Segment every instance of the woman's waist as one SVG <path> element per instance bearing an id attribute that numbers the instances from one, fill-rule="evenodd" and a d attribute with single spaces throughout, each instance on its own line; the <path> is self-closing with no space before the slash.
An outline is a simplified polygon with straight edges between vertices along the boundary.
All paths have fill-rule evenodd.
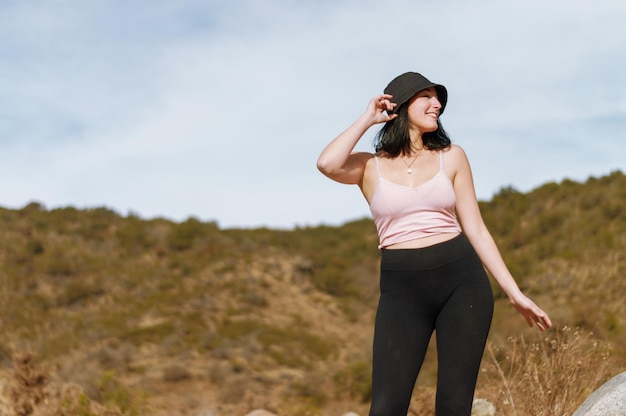
<path id="1" fill-rule="evenodd" d="M 463 232 L 456 234 L 446 234 L 443 241 L 435 242 L 427 246 L 419 247 L 383 248 L 381 251 L 381 269 L 390 270 L 408 270 L 406 269 L 421 270 L 432 269 L 451 262 L 475 252 L 471 244 Z"/>
<path id="2" fill-rule="evenodd" d="M 441 233 L 408 240 L 389 245 L 383 248 L 392 250 L 395 249 L 406 249 L 425 248 L 430 246 L 448 241 L 456 237 L 461 233 L 458 232 L 453 232 L 449 233 Z"/>

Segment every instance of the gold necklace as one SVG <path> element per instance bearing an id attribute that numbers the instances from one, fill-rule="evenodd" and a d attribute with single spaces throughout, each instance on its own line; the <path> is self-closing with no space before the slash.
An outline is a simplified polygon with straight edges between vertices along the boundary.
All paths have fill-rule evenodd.
<path id="1" fill-rule="evenodd" d="M 412 166 L 420 155 L 422 154 L 423 149 L 420 149 L 419 153 L 417 155 L 412 161 L 410 164 L 407 164 L 405 160 L 401 157 L 402 162 L 404 163 L 407 168 L 407 174 L 411 174 L 412 172 L 411 166 L 412 168 Z"/>

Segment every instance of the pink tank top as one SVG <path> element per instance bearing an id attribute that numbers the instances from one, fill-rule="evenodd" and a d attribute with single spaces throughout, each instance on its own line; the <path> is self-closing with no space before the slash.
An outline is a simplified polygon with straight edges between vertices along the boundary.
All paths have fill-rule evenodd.
<path id="1" fill-rule="evenodd" d="M 376 186 L 370 202 L 370 208 L 379 236 L 379 248 L 384 248 L 394 244 L 438 234 L 447 233 L 458 233 L 462 231 L 457 219 L 455 209 L 456 199 L 452 183 L 444 170 L 444 161 L 443 152 L 440 152 L 440 168 L 436 175 L 417 187 L 413 188 L 388 181 L 381 176 L 378 157 L 374 157 L 378 176 Z"/>

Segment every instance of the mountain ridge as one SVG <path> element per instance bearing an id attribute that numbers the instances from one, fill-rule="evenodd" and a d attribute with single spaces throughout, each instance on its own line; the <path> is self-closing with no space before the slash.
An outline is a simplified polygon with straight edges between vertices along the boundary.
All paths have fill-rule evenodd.
<path id="1" fill-rule="evenodd" d="M 338 414 L 340 409 L 364 411 L 369 395 L 369 369 L 372 328 L 378 290 L 378 261 L 377 236 L 371 219 L 365 218 L 336 226 L 297 227 L 293 230 L 251 229 L 220 229 L 217 224 L 190 218 L 181 222 L 120 215 L 108 208 L 79 209 L 68 207 L 49 210 L 36 202 L 19 209 L 0 209 L 0 252 L 1 304 L 0 379 L 11 376 L 11 354 L 24 350 L 32 351 L 39 362 L 53 365 L 55 381 L 78 383 L 92 401 L 104 400 L 103 380 L 114 381 L 120 407 L 120 391 L 126 392 L 126 414 L 195 414 L 206 408 L 218 414 L 241 414 L 253 407 L 265 407 L 293 415 L 316 411 Z M 620 171 L 581 182 L 549 183 L 525 194 L 507 187 L 479 207 L 519 285 L 550 313 L 557 326 L 579 328 L 610 344 L 617 363 L 625 362 L 626 332 L 623 277 L 626 270 L 626 177 Z M 521 333 L 529 339 L 537 339 L 494 284 L 496 310 L 490 340 L 498 345 Z M 417 386 L 428 391 L 435 379 L 432 349 Z"/>

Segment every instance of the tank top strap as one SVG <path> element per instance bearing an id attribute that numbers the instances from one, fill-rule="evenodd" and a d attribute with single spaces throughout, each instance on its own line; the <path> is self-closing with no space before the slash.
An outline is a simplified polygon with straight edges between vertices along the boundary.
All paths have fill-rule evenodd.
<path id="1" fill-rule="evenodd" d="M 380 167 L 379 160 L 377 156 L 374 156 L 376 169 L 378 177 L 379 178 L 381 178 Z"/>

